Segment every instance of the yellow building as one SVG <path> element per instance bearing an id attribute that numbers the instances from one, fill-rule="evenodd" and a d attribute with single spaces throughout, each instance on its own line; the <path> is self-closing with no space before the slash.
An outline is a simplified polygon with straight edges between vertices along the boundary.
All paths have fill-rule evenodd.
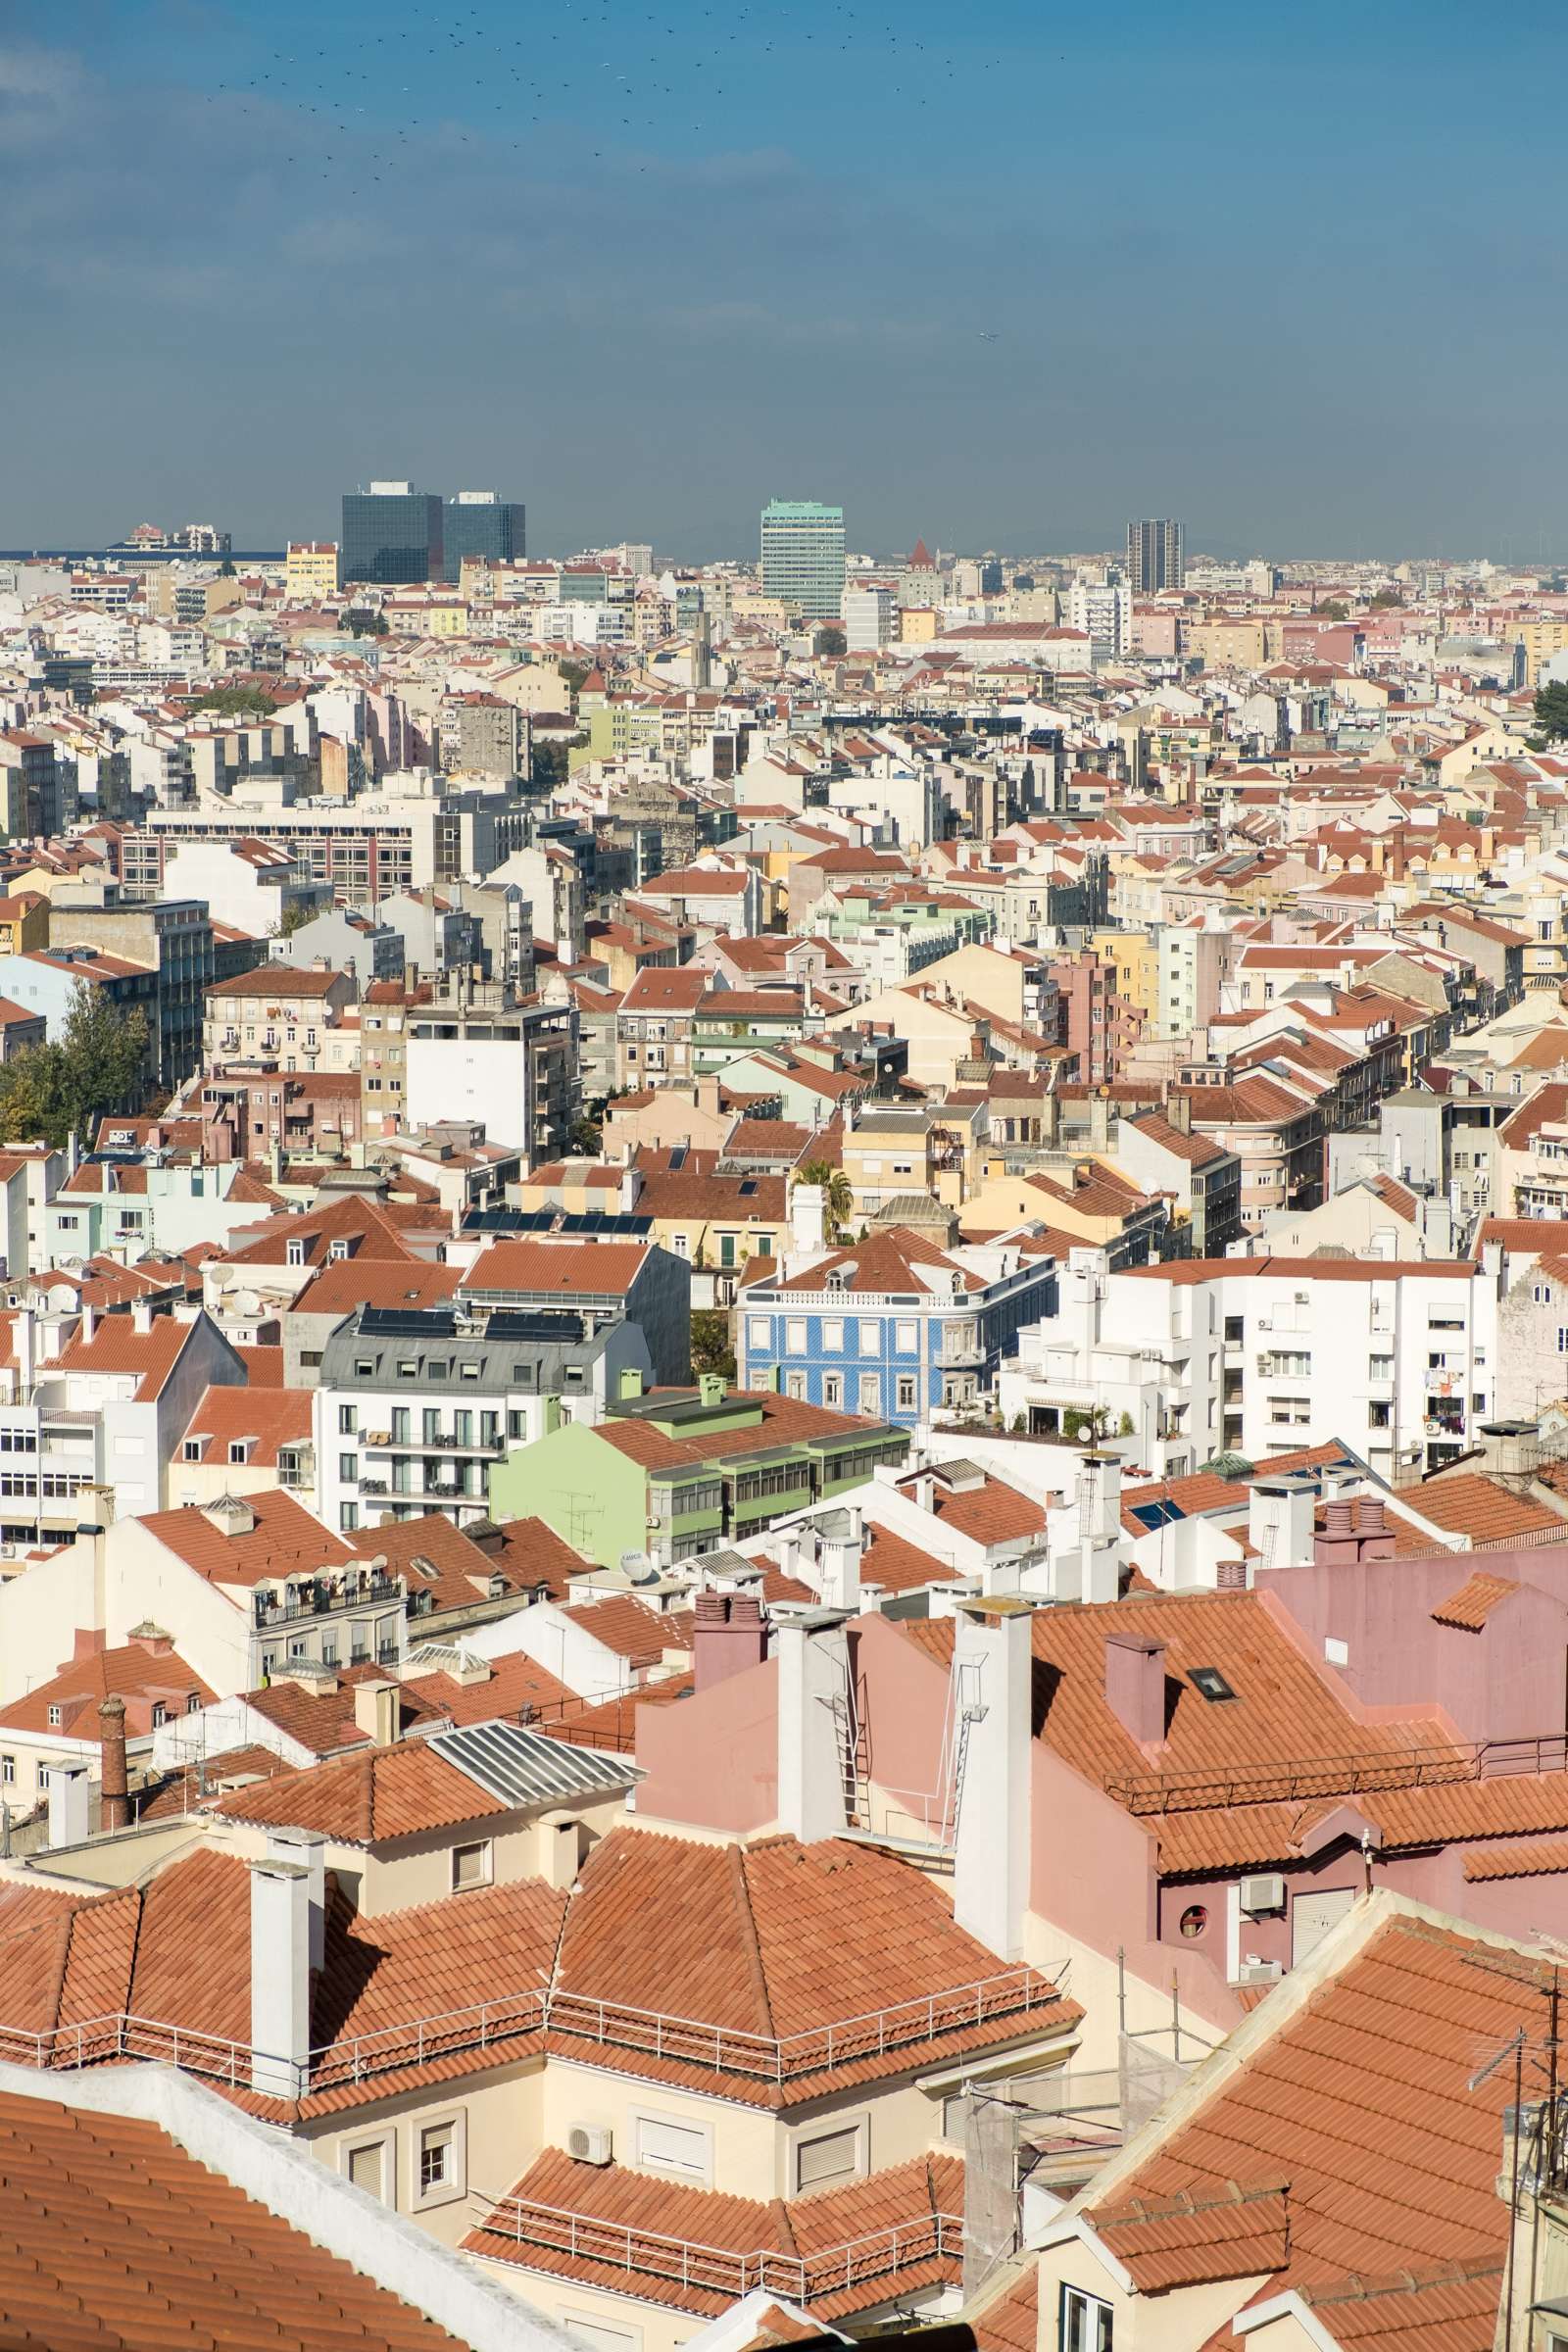
<path id="1" fill-rule="evenodd" d="M 1092 950 L 1114 968 L 1116 992 L 1144 1010 L 1152 1029 L 1158 1011 L 1158 959 L 1156 947 L 1149 930 L 1101 929 L 1091 934 L 1088 943 Z"/>
<path id="2" fill-rule="evenodd" d="M 0 897 L 0 954 L 8 956 L 46 948 L 48 944 L 50 907 L 48 898 L 40 894 L 29 891 L 17 896 Z"/>
<path id="3" fill-rule="evenodd" d="M 901 611 L 899 617 L 899 638 L 902 643 L 928 643 L 934 641 L 939 632 L 940 616 L 935 610 L 927 608 L 906 608 Z"/>
<path id="4" fill-rule="evenodd" d="M 312 604 L 335 594 L 338 588 L 339 549 L 333 542 L 306 543 L 291 542 L 287 546 L 285 564 L 285 597 L 291 603 Z"/>

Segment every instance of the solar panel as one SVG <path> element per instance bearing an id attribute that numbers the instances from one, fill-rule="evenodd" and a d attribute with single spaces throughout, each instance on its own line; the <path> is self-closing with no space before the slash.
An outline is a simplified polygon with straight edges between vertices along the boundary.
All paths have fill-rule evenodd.
<path id="1" fill-rule="evenodd" d="M 360 1329 L 363 1336 L 374 1336 L 452 1340 L 456 1337 L 456 1317 L 450 1310 L 422 1310 L 408 1308 L 380 1308 L 366 1306 L 361 1310 Z"/>
<path id="2" fill-rule="evenodd" d="M 635 1766 L 617 1755 L 568 1744 L 520 1725 L 495 1720 L 436 1734 L 427 1744 L 498 1801 L 512 1806 L 556 1801 L 574 1794 L 634 1786 L 640 1776 Z"/>
<path id="3" fill-rule="evenodd" d="M 545 1310 L 500 1309 L 491 1314 L 485 1326 L 486 1340 L 525 1342 L 580 1343 L 584 1337 L 584 1323 L 581 1315 Z"/>
<path id="4" fill-rule="evenodd" d="M 1160 1499 L 1152 1502 L 1130 1505 L 1131 1515 L 1150 1531 L 1182 1520 L 1186 1515 L 1180 1506 L 1171 1499 Z"/>

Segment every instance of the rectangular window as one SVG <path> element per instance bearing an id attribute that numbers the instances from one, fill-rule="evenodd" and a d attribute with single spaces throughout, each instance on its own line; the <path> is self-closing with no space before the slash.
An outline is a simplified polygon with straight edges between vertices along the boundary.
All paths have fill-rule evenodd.
<path id="1" fill-rule="evenodd" d="M 858 2177 L 860 2171 L 859 2153 L 861 2134 L 860 2127 L 856 2125 L 799 2140 L 796 2144 L 796 2191 L 800 2193 L 838 2180 Z"/>
<path id="2" fill-rule="evenodd" d="M 858 1396 L 858 1411 L 862 1416 L 880 1417 L 881 1405 L 881 1383 L 879 1374 L 861 1375 L 859 1380 Z"/>
<path id="3" fill-rule="evenodd" d="M 833 1353 L 842 1353 L 844 1348 L 845 1329 L 843 1318 L 825 1318 L 821 1326 L 823 1351 Z"/>
<path id="4" fill-rule="evenodd" d="M 11 1754 L 0 1755 L 0 1785 L 11 1786 L 15 1784 L 15 1757 Z"/>
<path id="5" fill-rule="evenodd" d="M 807 1325 L 804 1319 L 790 1318 L 786 1326 L 786 1350 L 791 1353 L 802 1354 L 807 1351 Z"/>
<path id="6" fill-rule="evenodd" d="M 1061 2289 L 1059 2328 L 1059 2352 L 1113 2352 L 1113 2314 L 1110 2306 L 1075 2287 L 1064 2284 Z"/>
<path id="7" fill-rule="evenodd" d="M 771 1342 L 771 1320 L 764 1316 L 754 1316 L 748 1319 L 749 1346 L 754 1348 L 767 1349 Z"/>
<path id="8" fill-rule="evenodd" d="M 858 1352 L 862 1358 L 877 1356 L 881 1351 L 881 1318 L 861 1318 L 859 1326 Z"/>
<path id="9" fill-rule="evenodd" d="M 843 1399 L 843 1377 L 836 1373 L 824 1375 L 822 1385 L 822 1402 L 825 1407 L 842 1409 Z"/>
<path id="10" fill-rule="evenodd" d="M 418 2140 L 419 2197 L 423 2199 L 452 2186 L 455 2176 L 455 2129 L 451 2124 L 421 2128 Z"/>
<path id="11" fill-rule="evenodd" d="M 706 2183 L 710 2177 L 711 2152 L 710 2134 L 705 2129 L 673 2121 L 663 2116 L 640 2115 L 635 2118 L 634 2164 L 639 2168 L 677 2176 L 688 2180 Z"/>
<path id="12" fill-rule="evenodd" d="M 339 1476 L 343 1482 L 353 1484 L 358 1482 L 358 1456 L 353 1453 L 342 1453 L 339 1457 Z"/>
<path id="13" fill-rule="evenodd" d="M 912 1411 L 916 1409 L 917 1397 L 917 1383 L 913 1376 L 901 1376 L 897 1383 L 898 1406 L 901 1411 Z"/>
<path id="14" fill-rule="evenodd" d="M 909 1319 L 900 1319 L 896 1325 L 896 1352 L 903 1354 L 909 1354 L 918 1352 L 919 1329 L 917 1322 Z"/>
<path id="15" fill-rule="evenodd" d="M 345 2170 L 347 2178 L 354 2186 L 381 2201 L 386 2197 L 386 2160 L 388 2143 L 383 2138 L 351 2147 L 345 2151 Z"/>
<path id="16" fill-rule="evenodd" d="M 340 1504 L 340 1531 L 345 1532 L 357 1531 L 359 1524 L 359 1508 L 357 1502 L 347 1501 Z"/>
<path id="17" fill-rule="evenodd" d="M 492 1849 L 489 1840 L 455 1846 L 452 1855 L 452 1885 L 455 1891 L 490 1885 L 492 1873 Z"/>

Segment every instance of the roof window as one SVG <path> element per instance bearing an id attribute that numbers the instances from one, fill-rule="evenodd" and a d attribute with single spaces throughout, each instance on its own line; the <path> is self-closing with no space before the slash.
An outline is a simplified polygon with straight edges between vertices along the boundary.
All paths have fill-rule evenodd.
<path id="1" fill-rule="evenodd" d="M 1213 1666 L 1190 1668 L 1189 1679 L 1201 1695 L 1211 1703 L 1234 1700 L 1238 1695 L 1223 1674 Z"/>

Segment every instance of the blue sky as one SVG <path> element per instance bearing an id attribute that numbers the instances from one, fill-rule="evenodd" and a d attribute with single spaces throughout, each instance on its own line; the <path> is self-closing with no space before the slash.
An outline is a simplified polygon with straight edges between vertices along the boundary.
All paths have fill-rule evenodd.
<path id="1" fill-rule="evenodd" d="M 891 553 L 913 542 L 1024 551 L 1111 545 L 1129 513 L 1182 514 L 1193 545 L 1230 552 L 1568 554 L 1568 508 L 1553 446 L 1568 344 L 1557 192 L 1564 32 L 1560 0 L 1524 0 L 1488 18 L 1440 0 L 1287 12 L 1213 0 L 1095 12 L 1047 4 L 695 7 L 682 0 L 580 0 L 569 10 L 359 0 L 0 0 L 0 150 L 8 161 L 0 267 L 8 462 L 0 470 L 0 545 L 98 540 L 147 518 L 227 522 L 247 545 L 335 532 L 337 492 L 372 475 L 410 474 L 428 487 L 492 486 L 526 500 L 540 552 L 630 535 L 679 557 L 749 552 L 768 495 L 842 498 L 851 545 Z"/>

